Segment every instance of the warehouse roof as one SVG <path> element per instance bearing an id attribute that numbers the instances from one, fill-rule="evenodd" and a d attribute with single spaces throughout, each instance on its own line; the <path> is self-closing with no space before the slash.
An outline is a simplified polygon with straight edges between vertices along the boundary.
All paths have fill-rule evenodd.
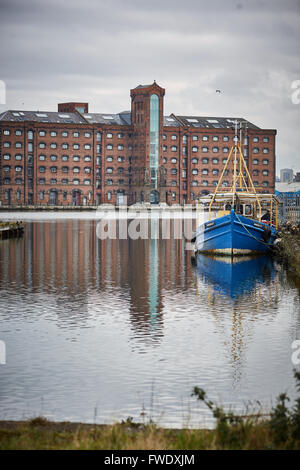
<path id="1" fill-rule="evenodd" d="M 69 123 L 82 124 L 86 123 L 79 113 L 51 112 L 45 111 L 27 111 L 13 110 L 9 110 L 0 114 L 0 121 L 9 121 L 20 122 L 31 121 L 49 123 Z"/>
<path id="2" fill-rule="evenodd" d="M 120 125 L 131 125 L 131 111 L 125 111 L 118 113 L 90 113 L 68 112 L 29 111 L 9 110 L 0 114 L 0 121 L 15 121 L 17 122 L 32 121 L 44 123 L 65 123 L 80 124 L 91 123 Z M 185 116 L 172 114 L 168 116 L 164 116 L 164 126 L 168 127 L 191 127 L 196 129 L 214 128 L 233 129 L 236 121 L 245 123 L 248 128 L 253 129 L 261 129 L 250 122 L 242 118 L 222 117 Z"/>
<path id="3" fill-rule="evenodd" d="M 230 128 L 234 127 L 236 120 L 239 124 L 241 122 L 249 128 L 254 129 L 259 129 L 259 127 L 244 119 L 245 118 L 227 117 L 217 117 L 189 116 L 185 116 L 173 115 L 185 126 L 200 128 Z"/>

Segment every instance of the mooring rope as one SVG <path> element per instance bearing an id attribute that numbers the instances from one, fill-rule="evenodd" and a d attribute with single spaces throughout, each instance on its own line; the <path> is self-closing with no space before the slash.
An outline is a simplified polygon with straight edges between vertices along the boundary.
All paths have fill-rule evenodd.
<path id="1" fill-rule="evenodd" d="M 238 214 L 235 213 L 236 216 L 239 221 L 244 228 L 249 234 L 252 237 L 257 241 L 265 245 L 270 246 L 272 245 L 269 243 L 263 242 L 265 241 L 260 240 L 257 238 L 251 233 L 240 219 L 238 215 Z"/>

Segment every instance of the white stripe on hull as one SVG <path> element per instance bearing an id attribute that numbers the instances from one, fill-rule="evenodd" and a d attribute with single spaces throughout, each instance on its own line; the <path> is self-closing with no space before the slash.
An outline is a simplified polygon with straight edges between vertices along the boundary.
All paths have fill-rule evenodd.
<path id="1" fill-rule="evenodd" d="M 198 253 L 207 253 L 225 255 L 247 255 L 260 253 L 259 251 L 246 249 L 230 248 L 222 248 L 222 249 L 202 250 L 194 250 Z"/>

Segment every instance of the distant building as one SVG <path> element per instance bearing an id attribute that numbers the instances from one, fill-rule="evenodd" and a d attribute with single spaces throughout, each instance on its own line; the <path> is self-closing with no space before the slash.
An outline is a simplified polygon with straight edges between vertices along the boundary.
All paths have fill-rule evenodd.
<path id="1" fill-rule="evenodd" d="M 280 170 L 280 182 L 286 183 L 294 181 L 293 180 L 293 170 L 291 169 L 284 169 Z"/>
<path id="2" fill-rule="evenodd" d="M 171 115 L 164 116 L 164 89 L 155 82 L 150 85 L 140 85 L 130 91 L 132 109 L 118 113 L 89 113 L 88 103 L 71 102 L 58 104 L 58 112 L 9 110 L 0 114 L 0 204 L 9 206 L 30 205 L 34 206 L 55 205 L 97 206 L 103 203 L 121 204 L 127 198 L 128 204 L 143 202 L 174 204 L 194 204 L 197 198 L 214 191 L 234 141 L 234 121 L 243 122 L 246 130 L 243 136 L 242 148 L 250 175 L 258 192 L 265 193 L 275 192 L 275 143 L 276 129 L 262 129 L 243 118 Z M 223 187 L 230 185 L 234 169 L 231 163 L 226 170 Z"/>
<path id="3" fill-rule="evenodd" d="M 294 182 L 300 182 L 300 172 L 297 172 L 294 178 Z"/>
<path id="4" fill-rule="evenodd" d="M 275 184 L 275 193 L 281 201 L 280 218 L 282 222 L 290 221 L 293 222 L 300 222 L 300 182 L 294 182 L 286 183 L 280 182 Z"/>

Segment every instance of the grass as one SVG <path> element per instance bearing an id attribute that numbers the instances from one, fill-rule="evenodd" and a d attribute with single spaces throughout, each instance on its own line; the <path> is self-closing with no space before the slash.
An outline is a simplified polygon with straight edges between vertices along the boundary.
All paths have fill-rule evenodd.
<path id="1" fill-rule="evenodd" d="M 65 422 L 59 423 L 52 422 L 43 417 L 39 417 L 26 421 L 20 422 L 4 421 L 0 422 L 0 450 L 33 449 L 100 450 L 192 450 L 241 449 L 250 450 L 273 449 L 300 449 L 300 372 L 294 372 L 299 396 L 292 408 L 287 407 L 288 398 L 284 393 L 278 397 L 276 406 L 272 410 L 267 418 L 260 413 L 249 415 L 241 416 L 226 412 L 209 400 L 203 390 L 195 387 L 192 395 L 205 404 L 211 411 L 216 420 L 216 426 L 214 430 L 197 429 L 162 429 L 152 423 L 146 424 L 134 423 L 130 417 L 125 421 L 111 425 L 96 425 Z"/>
<path id="2" fill-rule="evenodd" d="M 211 446 L 212 432 L 208 431 L 182 430 L 178 431 L 159 428 L 155 424 L 139 425 L 130 421 L 111 425 L 93 425 L 70 423 L 56 423 L 48 421 L 41 417 L 25 422 L 0 422 L 0 450 L 31 449 L 40 449 L 55 450 L 59 449 L 74 450 L 134 450 L 138 449 L 149 450 L 182 449 L 204 449 Z"/>
<path id="3" fill-rule="evenodd" d="M 295 227 L 290 224 L 286 224 L 285 226 L 281 227 L 280 232 L 280 242 L 276 251 L 277 257 L 282 260 L 289 270 L 298 277 L 300 278 L 300 226 L 295 226 Z"/>

